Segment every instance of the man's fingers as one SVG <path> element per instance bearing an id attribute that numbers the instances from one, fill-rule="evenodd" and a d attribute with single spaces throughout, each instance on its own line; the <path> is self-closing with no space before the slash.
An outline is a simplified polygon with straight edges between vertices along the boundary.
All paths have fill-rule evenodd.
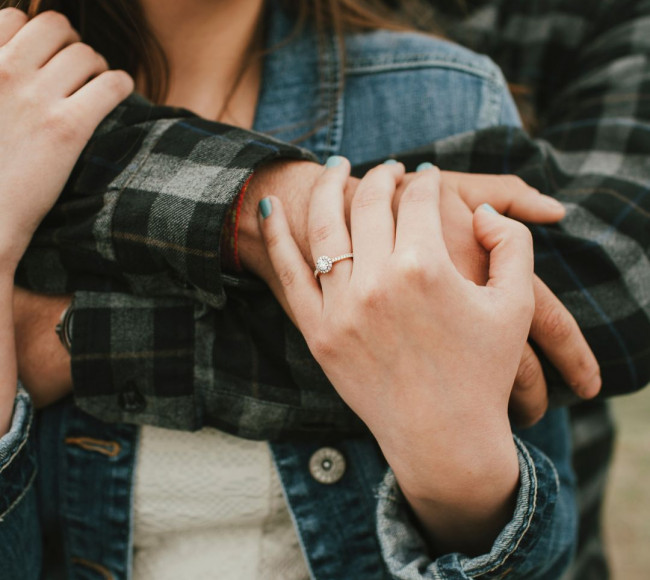
<path id="1" fill-rule="evenodd" d="M 395 194 L 397 184 L 401 181 L 405 170 L 401 163 L 380 165 L 368 171 L 358 185 L 351 203 L 350 217 L 352 238 L 352 244 L 355 254 L 355 275 L 365 276 L 366 269 L 374 269 L 377 263 L 391 254 L 394 250 L 395 238 L 395 221 L 391 205 Z"/>
<path id="2" fill-rule="evenodd" d="M 530 427 L 542 418 L 548 406 L 548 394 L 547 387 L 540 362 L 530 345 L 526 343 L 515 380 L 509 403 L 510 416 L 519 427 Z"/>
<path id="3" fill-rule="evenodd" d="M 535 309 L 530 335 L 577 395 L 583 398 L 591 398 L 597 395 L 601 386 L 600 370 L 596 359 L 580 330 L 576 321 L 567 309 L 541 280 L 534 277 Z"/>
<path id="4" fill-rule="evenodd" d="M 487 286 L 497 288 L 512 301 L 513 306 L 521 301 L 522 306 L 532 304 L 533 299 L 532 290 L 533 268 L 532 236 L 527 228 L 518 222 L 498 214 L 490 205 L 482 205 L 474 213 L 474 229 L 477 240 L 490 254 L 489 277 Z"/>
<path id="5" fill-rule="evenodd" d="M 274 196 L 262 199 L 259 205 L 259 212 L 260 228 L 267 252 L 279 283 L 278 287 L 284 295 L 294 320 L 301 329 L 307 330 L 314 327 L 322 311 L 322 294 L 310 266 L 305 261 L 290 232 L 289 226 L 280 200 Z"/>
<path id="6" fill-rule="evenodd" d="M 561 203 L 531 187 L 516 175 L 503 175 L 469 174 L 454 172 L 442 172 L 443 183 L 455 189 L 468 206 L 474 210 L 484 203 L 488 203 L 500 213 L 509 217 L 522 221 L 537 223 L 555 223 L 564 217 L 565 210 Z"/>

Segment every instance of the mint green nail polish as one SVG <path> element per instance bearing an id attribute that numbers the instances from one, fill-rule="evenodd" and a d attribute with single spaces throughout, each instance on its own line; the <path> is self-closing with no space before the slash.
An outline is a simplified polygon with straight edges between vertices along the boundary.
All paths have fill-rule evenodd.
<path id="1" fill-rule="evenodd" d="M 272 204 L 270 198 L 263 198 L 259 203 L 259 209 L 261 214 L 264 219 L 268 218 L 272 211 Z"/>
<path id="2" fill-rule="evenodd" d="M 416 172 L 418 172 L 426 170 L 431 169 L 434 167 L 432 163 L 428 162 L 424 162 L 420 164 L 416 167 Z"/>
<path id="3" fill-rule="evenodd" d="M 383 164 L 386 165 L 393 165 L 398 163 L 397 160 L 393 159 L 386 159 Z"/>
<path id="4" fill-rule="evenodd" d="M 484 209 L 484 210 L 494 214 L 500 214 L 490 205 L 491 204 L 485 203 L 481 205 L 481 208 Z"/>
<path id="5" fill-rule="evenodd" d="M 327 160 L 325 166 L 327 168 L 332 168 L 336 167 L 340 165 L 343 159 L 339 156 L 330 156 Z"/>

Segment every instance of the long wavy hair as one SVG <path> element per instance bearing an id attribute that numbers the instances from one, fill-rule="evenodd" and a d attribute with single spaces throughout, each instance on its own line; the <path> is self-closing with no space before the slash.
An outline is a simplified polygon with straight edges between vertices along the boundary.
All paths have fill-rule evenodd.
<path id="1" fill-rule="evenodd" d="M 47 10 L 54 10 L 63 13 L 80 33 L 83 40 L 106 58 L 111 67 L 125 70 L 140 82 L 142 92 L 151 100 L 157 103 L 163 103 L 168 93 L 169 81 L 169 66 L 164 53 L 149 27 L 138 0 L 4 0 L 0 0 L 0 6 L 12 6 L 25 10 L 30 17 Z M 298 29 L 306 24 L 311 24 L 322 38 L 325 34 L 335 32 L 343 50 L 344 32 L 380 29 L 395 29 L 402 30 L 428 27 L 432 24 L 430 3 L 419 0 L 401 0 L 397 2 L 389 0 L 282 0 L 283 7 L 295 15 Z"/>

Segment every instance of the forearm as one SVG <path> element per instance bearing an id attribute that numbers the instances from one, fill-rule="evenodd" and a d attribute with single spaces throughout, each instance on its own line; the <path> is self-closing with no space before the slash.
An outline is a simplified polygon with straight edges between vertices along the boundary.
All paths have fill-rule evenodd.
<path id="1" fill-rule="evenodd" d="M 497 577 L 505 574 L 517 580 L 557 580 L 569 565 L 576 544 L 576 506 L 570 463 L 570 449 L 567 419 L 565 410 L 551 411 L 536 427 L 518 432 L 516 444 L 520 478 L 512 515 L 499 532 L 497 538 L 485 551 L 472 557 L 466 553 L 433 549 L 419 527 L 413 524 L 413 514 L 397 485 L 393 472 L 389 472 L 378 492 L 377 533 L 389 569 L 396 578 L 403 577 L 407 569 L 413 579 L 476 577 L 489 573 Z"/>

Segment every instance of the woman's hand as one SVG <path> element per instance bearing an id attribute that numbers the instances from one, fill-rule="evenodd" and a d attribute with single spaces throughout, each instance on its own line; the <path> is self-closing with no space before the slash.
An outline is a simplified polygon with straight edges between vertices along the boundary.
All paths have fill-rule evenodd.
<path id="1" fill-rule="evenodd" d="M 24 12 L 10 8 L 0 10 L 0 373 L 0 436 L 7 432 L 11 419 L 17 380 L 12 302 L 14 271 L 38 224 L 55 202 L 84 146 L 99 123 L 133 88 L 133 82 L 125 72 L 108 71 L 106 61 L 86 45 L 79 42 L 79 37 L 64 17 L 52 12 L 43 13 L 28 22 Z"/>
<path id="2" fill-rule="evenodd" d="M 474 237 L 472 213 L 483 203 L 488 203 L 500 212 L 512 218 L 537 223 L 554 223 L 564 216 L 564 206 L 533 188 L 514 175 L 480 175 L 443 171 L 441 175 L 441 214 L 445 241 L 454 265 L 469 280 L 484 285 L 487 275 L 487 254 Z M 283 307 L 288 311 L 287 301 L 283 293 L 283 288 L 267 258 L 259 235 L 256 206 L 263 196 L 275 191 L 287 209 L 287 217 L 292 233 L 305 257 L 310 256 L 306 217 L 312 186 L 322 170 L 317 164 L 307 162 L 279 161 L 259 169 L 252 180 L 244 201 L 240 226 L 240 255 L 245 268 L 257 274 L 267 282 Z M 599 392 L 601 383 L 598 364 L 573 316 L 541 280 L 534 277 L 535 311 L 530 337 L 560 372 L 567 383 L 579 397 L 592 398 Z M 542 417 L 548 407 L 548 391 L 540 362 L 530 344 L 526 344 L 511 396 L 510 407 L 511 416 L 522 426 L 532 425 Z M 345 194 L 346 216 L 349 216 L 351 203 L 360 180 L 349 177 L 346 183 Z M 416 174 L 406 174 L 393 201 L 396 210 L 400 190 L 405 188 Z"/>
<path id="3" fill-rule="evenodd" d="M 0 114 L 2 118 L 0 136 L 0 261 L 3 269 L 12 271 L 20 259 L 34 231 L 61 191 L 79 155 L 98 124 L 112 109 L 133 90 L 133 81 L 123 71 L 109 71 L 106 61 L 90 47 L 79 42 L 79 37 L 62 14 L 51 12 L 43 13 L 28 22 L 25 14 L 17 9 L 0 9 Z"/>
<path id="4" fill-rule="evenodd" d="M 415 176 L 401 194 L 396 221 L 391 203 L 405 171 L 402 165 L 381 166 L 370 171 L 359 184 L 351 207 L 351 240 L 344 218 L 343 188 L 350 168 L 344 159 L 339 165 L 325 170 L 314 188 L 309 209 L 309 238 L 314 262 L 321 255 L 337 256 L 354 250 L 354 260 L 343 260 L 317 281 L 291 236 L 281 202 L 275 197 L 262 202 L 261 228 L 273 267 L 282 283 L 292 313 L 311 350 L 342 397 L 371 429 L 411 504 L 437 548 L 478 552 L 487 549 L 511 515 L 520 472 L 508 417 L 508 400 L 534 312 L 532 240 L 525 226 L 485 209 L 477 209 L 473 218 L 475 237 L 491 256 L 487 286 L 479 286 L 460 275 L 450 259 L 442 233 L 439 205 L 439 172 L 433 168 Z"/>

